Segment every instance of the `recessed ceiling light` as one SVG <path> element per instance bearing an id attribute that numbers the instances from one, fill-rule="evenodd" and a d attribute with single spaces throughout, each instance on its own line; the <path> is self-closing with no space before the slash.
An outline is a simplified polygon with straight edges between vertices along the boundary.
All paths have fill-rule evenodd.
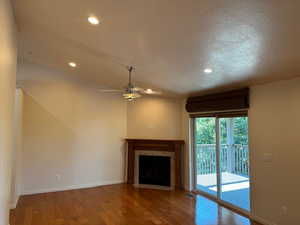
<path id="1" fill-rule="evenodd" d="M 90 16 L 89 18 L 88 16 L 88 21 L 93 25 L 98 25 L 99 23 L 99 19 L 98 18 L 94 16 Z"/>
<path id="2" fill-rule="evenodd" d="M 69 62 L 69 64 L 68 62 L 69 66 L 74 68 L 78 65 L 74 62 Z"/>
<path id="3" fill-rule="evenodd" d="M 207 68 L 203 71 L 206 73 L 212 73 L 212 69 L 211 68 Z"/>
<path id="4" fill-rule="evenodd" d="M 147 89 L 145 92 L 145 93 L 150 94 L 154 93 L 153 92 L 153 90 L 151 89 Z"/>

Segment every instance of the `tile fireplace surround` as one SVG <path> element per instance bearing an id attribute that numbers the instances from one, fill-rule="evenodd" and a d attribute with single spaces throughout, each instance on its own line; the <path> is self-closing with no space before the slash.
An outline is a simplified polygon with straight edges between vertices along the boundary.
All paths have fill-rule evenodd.
<path id="1" fill-rule="evenodd" d="M 134 178 L 134 186 L 140 188 L 149 188 L 156 189 L 171 190 L 175 189 L 175 154 L 174 152 L 164 151 L 148 151 L 136 150 L 135 153 L 135 157 Z M 167 170 L 169 174 L 170 183 L 169 186 L 165 186 L 151 183 L 151 184 L 140 183 L 139 173 L 140 167 L 140 159 L 138 159 L 142 156 L 149 156 L 168 157 L 170 161 L 170 165 L 166 165 L 169 166 L 169 171 Z M 160 165 L 156 165 L 156 170 L 160 169 L 161 170 L 163 168 L 158 168 L 159 166 Z M 151 166 L 150 170 L 152 170 L 153 166 Z M 164 173 L 159 173 L 162 174 Z"/>
<path id="2" fill-rule="evenodd" d="M 141 155 L 167 155 L 172 156 L 173 166 L 171 164 L 171 187 L 166 189 L 181 189 L 183 186 L 183 181 L 182 172 L 183 168 L 182 163 L 183 165 L 183 160 L 184 140 L 167 140 L 145 139 L 126 139 L 127 145 L 127 183 L 135 185 L 137 187 L 152 188 L 156 188 L 155 186 L 147 185 L 142 185 L 138 184 L 138 173 L 137 171 L 138 167 L 137 156 Z M 157 154 L 154 153 L 157 152 Z"/>

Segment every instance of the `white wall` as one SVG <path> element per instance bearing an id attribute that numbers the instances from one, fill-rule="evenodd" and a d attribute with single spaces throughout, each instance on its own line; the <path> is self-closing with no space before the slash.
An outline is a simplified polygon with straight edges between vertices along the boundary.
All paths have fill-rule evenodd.
<path id="1" fill-rule="evenodd" d="M 19 87 L 16 91 L 15 96 L 14 117 L 14 149 L 12 155 L 12 163 L 11 196 L 11 208 L 15 208 L 22 190 L 21 187 L 21 183 L 22 161 L 22 157 L 23 141 L 22 143 L 23 135 L 23 92 Z"/>
<path id="2" fill-rule="evenodd" d="M 85 88 L 66 78 L 72 74 L 62 74 L 44 67 L 25 63 L 21 65 L 18 74 L 19 78 L 24 81 L 28 80 L 24 85 L 24 109 L 23 170 L 22 178 L 23 194 L 43 192 L 76 188 L 123 182 L 124 176 L 124 137 L 126 137 L 126 105 L 120 96 L 105 94 L 92 89 Z M 30 81 L 30 77 L 38 77 L 43 81 L 36 83 Z"/>
<path id="3" fill-rule="evenodd" d="M 10 189 L 11 159 L 11 155 L 13 148 L 13 113 L 15 89 L 16 65 L 16 39 L 15 41 L 16 32 L 12 10 L 9 0 L 1 0 L 0 3 L 0 71 L 0 100 L 1 104 L 0 111 L 0 225 L 6 225 L 10 222 L 8 220 L 10 201 Z"/>
<path id="4" fill-rule="evenodd" d="M 277 82 L 265 85 L 257 86 L 251 88 L 251 92 L 249 116 L 249 133 L 250 147 L 252 186 L 253 214 L 267 220 L 281 225 L 294 224 L 299 224 L 300 217 L 299 213 L 300 191 L 300 181 L 299 177 L 300 165 L 300 86 L 300 78 L 287 81 Z M 272 154 L 272 162 L 264 162 L 264 153 Z M 287 213 L 285 216 L 282 209 L 283 205 L 287 207 Z"/>
<path id="5" fill-rule="evenodd" d="M 182 113 L 182 100 L 175 99 L 171 98 L 153 97 L 148 97 L 144 96 L 134 102 L 128 103 L 127 124 L 127 137 L 132 138 L 164 139 L 182 139 L 182 119 L 181 121 Z"/>

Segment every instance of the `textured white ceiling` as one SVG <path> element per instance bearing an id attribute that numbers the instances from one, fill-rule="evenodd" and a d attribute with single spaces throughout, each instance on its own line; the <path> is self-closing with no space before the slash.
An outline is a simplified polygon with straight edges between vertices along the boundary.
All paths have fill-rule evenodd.
<path id="1" fill-rule="evenodd" d="M 20 59 L 48 66 L 69 73 L 76 78 L 102 86 L 114 88 L 120 88 L 127 84 L 127 72 L 124 66 L 130 64 L 136 65 L 136 72 L 133 77 L 137 84 L 145 88 L 161 89 L 165 92 L 180 95 L 187 95 L 202 91 L 237 87 L 300 76 L 300 25 L 300 1 L 288 0 L 253 0 L 249 1 L 231 0 L 127 0 L 120 1 L 111 0 L 15 0 L 14 4 L 20 35 Z M 88 15 L 97 15 L 101 21 L 100 26 L 91 26 L 87 21 Z M 76 61 L 78 66 L 74 71 L 66 65 L 70 61 Z M 202 71 L 207 67 L 213 68 L 213 73 L 207 75 Z"/>

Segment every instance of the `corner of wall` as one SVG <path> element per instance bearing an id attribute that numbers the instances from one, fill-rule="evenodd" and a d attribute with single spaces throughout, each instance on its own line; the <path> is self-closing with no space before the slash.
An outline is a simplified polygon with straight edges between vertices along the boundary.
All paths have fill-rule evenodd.
<path id="1" fill-rule="evenodd" d="M 17 195 L 15 199 L 14 198 L 10 205 L 10 208 L 11 210 L 16 208 L 19 200 L 19 197 L 21 196 Z"/>

